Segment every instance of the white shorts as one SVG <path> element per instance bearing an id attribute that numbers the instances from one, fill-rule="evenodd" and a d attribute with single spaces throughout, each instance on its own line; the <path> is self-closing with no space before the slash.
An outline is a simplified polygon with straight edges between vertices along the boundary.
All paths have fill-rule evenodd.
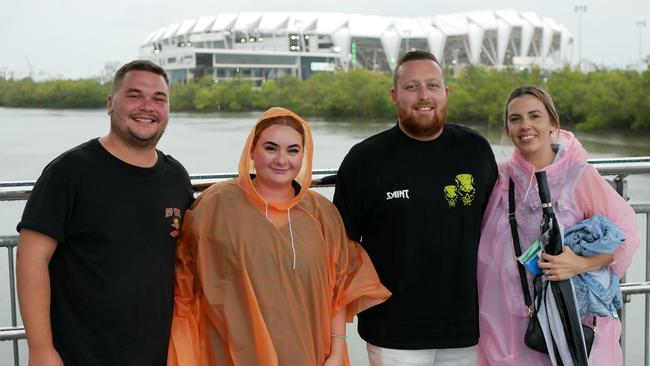
<path id="1" fill-rule="evenodd" d="M 367 348 L 370 366 L 476 366 L 478 357 L 478 345 L 462 348 L 440 349 L 407 350 L 384 348 L 367 343 Z"/>

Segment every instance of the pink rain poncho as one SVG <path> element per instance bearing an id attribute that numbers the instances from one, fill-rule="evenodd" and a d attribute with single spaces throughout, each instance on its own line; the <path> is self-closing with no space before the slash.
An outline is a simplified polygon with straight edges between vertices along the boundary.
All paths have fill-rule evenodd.
<path id="1" fill-rule="evenodd" d="M 524 344 L 524 335 L 529 319 L 519 277 L 508 218 L 508 183 L 511 176 L 515 184 L 516 214 L 522 253 L 540 236 L 541 209 L 539 195 L 534 175 L 536 169 L 515 149 L 512 157 L 499 165 L 499 179 L 493 190 L 484 216 L 482 232 L 478 254 L 478 275 L 480 339 L 479 344 L 479 365 L 501 366 L 506 365 L 552 365 L 549 356 L 530 349 Z M 560 223 L 567 228 L 597 214 L 605 216 L 624 230 L 626 241 L 616 250 L 611 268 L 621 277 L 628 268 L 639 245 L 635 214 L 633 210 L 586 160 L 587 153 L 571 132 L 560 130 L 560 142 L 561 148 L 554 163 L 544 169 L 546 171 L 555 213 Z M 589 365 L 615 366 L 624 364 L 623 355 L 619 342 L 621 331 L 620 321 L 607 317 L 599 317 L 592 350 L 589 359 Z M 528 272 L 529 291 L 533 289 L 532 278 Z"/>

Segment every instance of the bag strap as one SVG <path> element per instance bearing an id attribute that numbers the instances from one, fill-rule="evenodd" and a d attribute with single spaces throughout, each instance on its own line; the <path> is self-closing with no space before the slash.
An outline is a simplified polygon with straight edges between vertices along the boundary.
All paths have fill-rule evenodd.
<path id="1" fill-rule="evenodd" d="M 511 177 L 509 179 L 509 213 L 508 217 L 513 241 L 514 250 L 517 258 L 521 256 L 521 248 L 518 234 L 515 210 L 515 190 L 514 183 Z M 531 308 L 532 302 L 529 291 L 527 279 L 524 266 L 517 260 L 516 261 L 525 302 L 530 312 L 534 309 Z"/>
<path id="2" fill-rule="evenodd" d="M 508 217 L 513 241 L 514 250 L 517 258 L 521 256 L 521 248 L 518 234 L 515 210 L 515 190 L 514 183 L 511 177 L 509 179 L 509 213 Z M 516 259 L 522 290 L 524 295 L 524 299 L 530 315 L 535 311 L 531 306 L 532 302 L 529 291 L 527 279 L 524 266 Z M 536 308 L 539 308 L 541 301 L 541 295 L 542 285 L 540 280 L 542 276 L 537 276 L 534 281 L 534 287 L 535 297 L 537 301 Z M 592 329 L 596 332 L 597 316 L 592 316 Z"/>

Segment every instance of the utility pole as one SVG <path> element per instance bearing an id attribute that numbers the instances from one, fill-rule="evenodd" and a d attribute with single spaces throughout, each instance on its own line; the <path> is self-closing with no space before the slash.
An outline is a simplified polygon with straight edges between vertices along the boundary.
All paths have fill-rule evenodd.
<path id="1" fill-rule="evenodd" d="M 30 62 L 27 56 L 23 56 L 25 57 L 25 59 L 28 69 L 28 73 L 29 78 L 33 80 L 34 78 L 34 68 L 32 64 Z"/>
<path id="2" fill-rule="evenodd" d="M 642 39 L 643 29 L 646 25 L 646 21 L 644 20 L 638 20 L 640 21 L 636 21 L 636 25 L 639 29 L 639 71 L 643 71 L 643 61 L 644 61 L 642 49 Z"/>
<path id="3" fill-rule="evenodd" d="M 587 9 L 587 5 L 576 5 L 574 8 L 575 13 L 579 14 L 578 15 L 579 24 L 578 35 L 579 50 L 578 59 L 578 66 L 579 70 L 582 70 L 582 18 L 582 14 L 586 13 Z"/>

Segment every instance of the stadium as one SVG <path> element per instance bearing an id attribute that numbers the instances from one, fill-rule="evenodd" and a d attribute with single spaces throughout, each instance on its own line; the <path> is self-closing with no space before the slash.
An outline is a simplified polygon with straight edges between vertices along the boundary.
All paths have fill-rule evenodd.
<path id="1" fill-rule="evenodd" d="M 334 13 L 283 13 L 279 12 L 224 14 L 187 20 L 152 31 L 140 46 L 140 57 L 157 63 L 168 72 L 172 83 L 190 81 L 208 76 L 216 81 L 239 77 L 250 79 L 258 83 L 290 75 L 304 79 L 319 71 L 329 72 L 359 68 L 384 72 L 392 72 L 400 55 L 411 49 L 426 49 L 433 53 L 445 67 L 460 67 L 464 65 L 485 65 L 497 68 L 510 67 L 523 68 L 538 67 L 549 69 L 561 67 L 569 62 L 574 39 L 567 28 L 551 19 L 532 12 L 520 12 L 513 10 L 482 11 L 423 17 L 406 18 Z"/>

